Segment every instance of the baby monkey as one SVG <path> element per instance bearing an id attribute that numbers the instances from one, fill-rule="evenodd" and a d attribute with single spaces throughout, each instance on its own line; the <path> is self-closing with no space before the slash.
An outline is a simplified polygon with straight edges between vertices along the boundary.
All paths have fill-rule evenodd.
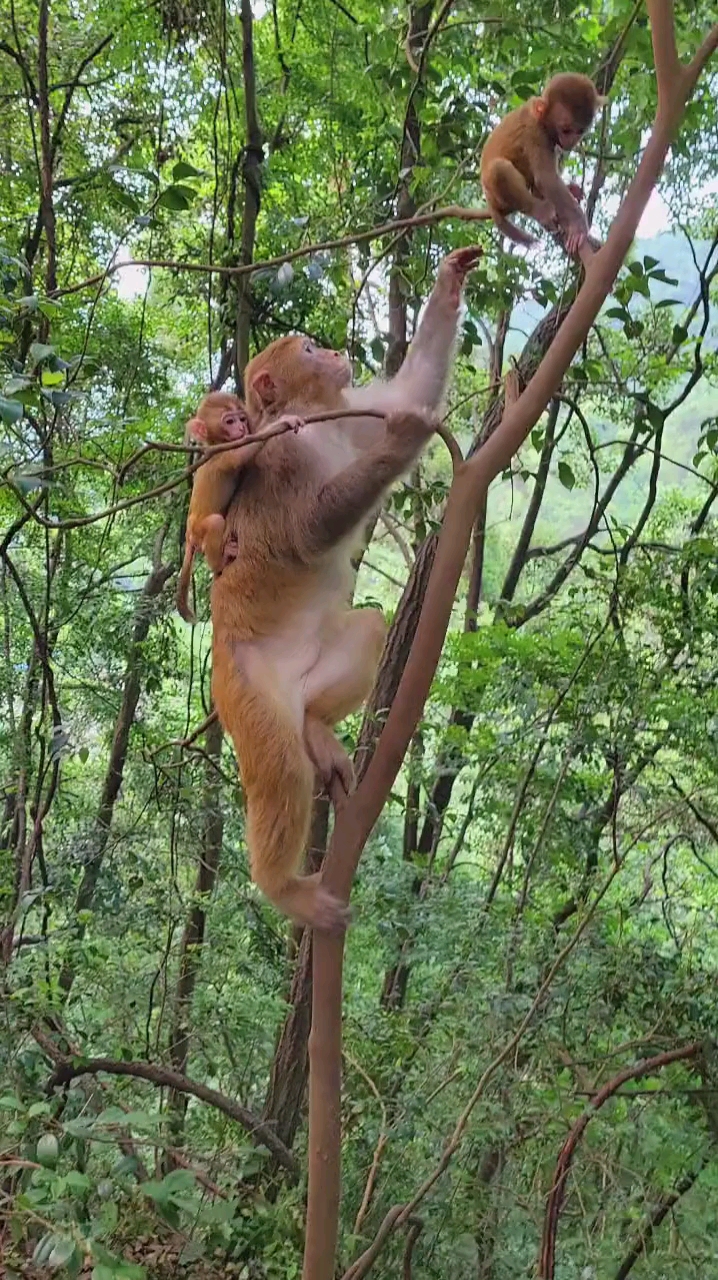
<path id="1" fill-rule="evenodd" d="M 193 623 L 197 620 L 187 604 L 195 551 L 201 550 L 213 574 L 220 573 L 224 563 L 223 544 L 225 528 L 224 515 L 235 493 L 239 472 L 252 462 L 264 442 L 260 440 L 236 449 L 228 449 L 210 458 L 194 474 L 186 531 L 185 553 L 178 581 L 176 600 L 178 611 L 185 621 Z M 253 431 L 248 411 L 240 398 L 230 393 L 214 391 L 205 396 L 199 405 L 196 415 L 188 421 L 185 431 L 185 442 L 194 439 L 206 447 L 242 440 Z M 287 417 L 288 424 L 295 433 L 303 423 L 299 417 Z"/>
<path id="2" fill-rule="evenodd" d="M 552 77 L 540 97 L 534 97 L 506 116 L 489 136 L 481 157 L 481 179 L 489 210 L 497 227 L 515 243 L 532 245 L 535 240 L 508 220 L 507 215 L 514 212 L 525 213 L 550 231 L 560 230 L 567 250 L 573 256 L 578 255 L 585 266 L 593 255 L 585 216 L 578 202 L 583 193 L 576 184 L 565 185 L 558 173 L 558 154 L 574 148 L 590 127 L 597 111 L 605 102 L 590 79 L 582 74 L 565 73 Z"/>

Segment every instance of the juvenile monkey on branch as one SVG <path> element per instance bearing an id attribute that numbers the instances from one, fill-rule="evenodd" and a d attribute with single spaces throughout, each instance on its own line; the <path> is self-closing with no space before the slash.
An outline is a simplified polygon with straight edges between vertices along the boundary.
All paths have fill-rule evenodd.
<path id="1" fill-rule="evenodd" d="M 482 251 L 473 247 L 454 251 L 441 264 L 434 289 L 405 362 L 393 380 L 352 388 L 350 362 L 340 353 L 321 349 L 303 336 L 278 339 L 246 366 L 245 385 L 250 416 L 266 422 L 287 411 L 304 416 L 323 411 L 350 411 L 345 418 L 308 423 L 298 437 L 288 434 L 269 440 L 243 478 L 242 491 L 227 513 L 226 567 L 212 585 L 213 653 L 212 691 L 220 719 L 234 742 L 245 794 L 251 874 L 256 884 L 279 909 L 302 924 L 337 932 L 347 925 L 347 908 L 324 888 L 319 877 L 296 874 L 308 835 L 316 770 L 327 788 L 338 779 L 346 792 L 353 784 L 351 764 L 332 727 L 362 703 L 370 692 L 387 630 L 379 610 L 347 608 L 352 583 L 351 554 L 366 519 L 393 481 L 408 469 L 433 434 L 452 359 L 463 281 Z"/>
<path id="2" fill-rule="evenodd" d="M 561 230 L 567 251 L 587 263 L 594 254 L 588 238 L 588 226 L 579 202 L 583 191 L 575 184 L 565 184 L 558 173 L 558 153 L 572 150 L 591 126 L 597 110 L 607 100 L 599 95 L 593 82 L 587 76 L 568 73 L 553 76 L 540 97 L 535 97 L 507 115 L 489 136 L 481 156 L 481 179 L 489 210 L 498 228 L 515 243 L 531 246 L 536 240 L 509 221 L 507 215 L 514 212 L 525 213 L 550 231 Z"/>
<path id="3" fill-rule="evenodd" d="M 197 621 L 189 606 L 188 597 L 195 551 L 201 551 L 213 573 L 219 573 L 222 567 L 225 524 L 224 514 L 237 488 L 238 473 L 252 462 L 264 443 L 260 441 L 222 452 L 211 457 L 195 472 L 186 527 L 185 553 L 178 580 L 176 603 L 179 613 L 186 622 L 193 623 Z M 189 420 L 185 429 L 185 443 L 194 439 L 208 448 L 233 440 L 242 441 L 252 430 L 249 413 L 240 398 L 230 393 L 213 391 L 203 398 L 194 417 Z M 296 432 L 303 423 L 295 416 L 291 421 L 291 428 Z"/>

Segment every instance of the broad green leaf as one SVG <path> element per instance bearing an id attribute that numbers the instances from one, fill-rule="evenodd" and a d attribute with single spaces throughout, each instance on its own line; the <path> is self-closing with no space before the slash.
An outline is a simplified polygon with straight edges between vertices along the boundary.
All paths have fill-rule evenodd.
<path id="1" fill-rule="evenodd" d="M 24 411 L 23 404 L 19 401 L 2 396 L 0 396 L 0 418 L 5 422 L 9 424 L 13 424 L 19 421 L 23 416 Z"/>
<path id="2" fill-rule="evenodd" d="M 196 168 L 188 162 L 180 160 L 173 166 L 172 173 L 173 180 L 176 183 L 185 178 L 199 178 L 204 176 L 202 171 Z"/>
<path id="3" fill-rule="evenodd" d="M 42 1135 L 38 1140 L 36 1150 L 36 1157 L 39 1163 L 49 1168 L 54 1168 L 57 1162 L 59 1155 L 59 1146 L 56 1136 L 49 1132 Z"/>
<path id="4" fill-rule="evenodd" d="M 172 211 L 184 211 L 190 208 L 196 197 L 196 193 L 194 189 L 185 185 L 176 184 L 168 187 L 160 194 L 158 201 L 158 205 Z"/>

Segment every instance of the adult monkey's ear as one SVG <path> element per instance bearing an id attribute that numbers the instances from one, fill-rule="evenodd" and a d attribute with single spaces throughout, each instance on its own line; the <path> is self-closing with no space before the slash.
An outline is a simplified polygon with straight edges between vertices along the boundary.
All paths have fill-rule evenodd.
<path id="1" fill-rule="evenodd" d="M 267 370 L 258 372 L 252 380 L 249 388 L 250 392 L 254 394 L 264 407 L 269 407 L 277 400 L 277 386 L 275 380 Z"/>

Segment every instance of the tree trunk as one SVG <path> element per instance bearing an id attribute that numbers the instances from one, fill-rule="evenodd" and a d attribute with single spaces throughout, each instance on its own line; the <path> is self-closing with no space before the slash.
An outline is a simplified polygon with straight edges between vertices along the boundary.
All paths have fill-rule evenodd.
<path id="1" fill-rule="evenodd" d="M 194 901 L 184 926 L 180 947 L 178 973 L 169 1039 L 169 1054 L 172 1068 L 186 1076 L 191 1035 L 190 1026 L 191 1005 L 202 958 L 208 909 L 215 884 L 221 854 L 224 822 L 221 804 L 221 778 L 215 765 L 219 762 L 224 732 L 217 718 L 208 727 L 205 744 L 208 760 L 206 764 L 202 819 L 203 835 L 194 891 Z M 188 1094 L 175 1090 L 170 1092 L 167 1103 L 173 1144 L 181 1145 Z"/>
<path id="2" fill-rule="evenodd" d="M 162 566 L 160 562 L 163 543 L 167 526 L 159 534 L 155 548 L 154 565 L 145 582 L 136 607 L 131 643 L 124 680 L 120 710 L 115 725 L 111 749 L 100 801 L 83 873 L 75 900 L 74 911 L 75 917 L 92 907 L 95 893 L 109 839 L 115 804 L 121 787 L 132 725 L 142 686 L 143 664 L 142 646 L 147 637 L 153 617 L 153 602 L 161 593 L 174 568 L 171 564 Z M 70 993 L 76 974 L 73 959 L 67 958 L 60 975 L 60 987 L 66 997 Z M 76 920 L 73 939 L 78 943 L 84 935 L 85 925 Z"/>

